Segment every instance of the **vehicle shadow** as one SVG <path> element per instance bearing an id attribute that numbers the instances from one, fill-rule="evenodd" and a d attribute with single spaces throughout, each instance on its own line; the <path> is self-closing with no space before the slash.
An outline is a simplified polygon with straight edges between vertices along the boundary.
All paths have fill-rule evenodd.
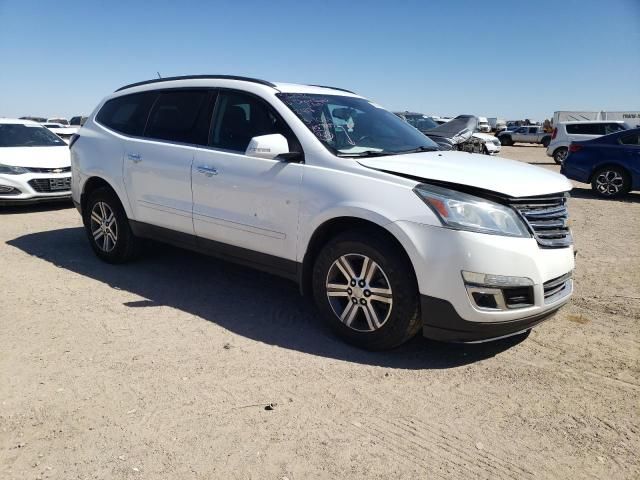
<path id="1" fill-rule="evenodd" d="M 334 336 L 322 322 L 310 300 L 300 296 L 297 286 L 292 282 L 223 261 L 168 246 L 150 242 L 144 256 L 136 262 L 124 265 L 111 265 L 101 262 L 93 253 L 81 227 L 76 227 L 29 234 L 7 242 L 7 244 L 60 267 L 106 284 L 116 289 L 133 293 L 146 299 L 125 303 L 135 316 L 136 309 L 169 306 L 192 314 L 245 337 L 265 343 L 320 356 L 364 364 L 405 369 L 441 369 L 457 367 L 491 357 L 521 342 L 527 335 L 522 335 L 484 344 L 457 345 L 429 341 L 420 336 L 393 351 L 379 352 L 367 352 L 344 343 Z"/>
<path id="2" fill-rule="evenodd" d="M 575 187 L 570 191 L 571 197 L 575 198 L 597 200 L 608 202 L 638 203 L 640 203 L 640 193 L 635 192 L 631 192 L 619 198 L 610 199 L 602 198 L 596 195 L 591 188 Z"/>
<path id="3" fill-rule="evenodd" d="M 34 213 L 38 212 L 62 210 L 75 207 L 69 198 L 68 200 L 60 200 L 54 201 L 20 205 L 21 204 L 13 205 L 6 205 L 4 206 L 0 205 L 0 215 Z"/>

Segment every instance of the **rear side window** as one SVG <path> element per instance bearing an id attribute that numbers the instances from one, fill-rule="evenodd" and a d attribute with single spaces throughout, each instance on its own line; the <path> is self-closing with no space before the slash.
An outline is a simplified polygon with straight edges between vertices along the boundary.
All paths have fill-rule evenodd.
<path id="1" fill-rule="evenodd" d="M 115 98 L 106 102 L 95 119 L 100 123 L 112 129 L 125 134 L 136 136 L 141 136 L 144 130 L 149 113 L 154 101 L 158 94 L 154 92 L 145 92 Z"/>
<path id="2" fill-rule="evenodd" d="M 566 124 L 566 130 L 568 134 L 594 135 L 604 135 L 604 124 Z"/>
<path id="3" fill-rule="evenodd" d="M 640 134 L 636 133 L 634 134 L 626 135 L 624 136 L 620 139 L 620 143 L 626 145 L 632 145 L 636 146 L 640 145 Z"/>
<path id="4" fill-rule="evenodd" d="M 152 109 L 144 136 L 151 138 L 185 143 L 206 145 L 211 116 L 210 101 L 211 92 L 204 90 L 182 90 L 178 91 L 167 91 L 160 94 Z"/>
<path id="5" fill-rule="evenodd" d="M 604 124 L 605 134 L 608 134 L 626 130 L 626 128 L 624 125 L 617 123 L 606 123 L 608 124 Z"/>

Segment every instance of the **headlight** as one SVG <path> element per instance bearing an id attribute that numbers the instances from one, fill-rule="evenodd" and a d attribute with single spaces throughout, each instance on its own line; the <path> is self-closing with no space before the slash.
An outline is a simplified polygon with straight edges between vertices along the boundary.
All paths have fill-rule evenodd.
<path id="1" fill-rule="evenodd" d="M 414 192 L 431 208 L 441 221 L 443 225 L 450 228 L 484 233 L 518 237 L 531 237 L 523 221 L 514 210 L 506 206 L 471 195 L 446 188 L 428 184 L 420 184 L 414 188 Z"/>
<path id="2" fill-rule="evenodd" d="M 20 174 L 27 173 L 30 171 L 29 170 L 23 167 L 12 166 L 1 164 L 0 165 L 0 174 L 4 174 L 15 175 Z"/>

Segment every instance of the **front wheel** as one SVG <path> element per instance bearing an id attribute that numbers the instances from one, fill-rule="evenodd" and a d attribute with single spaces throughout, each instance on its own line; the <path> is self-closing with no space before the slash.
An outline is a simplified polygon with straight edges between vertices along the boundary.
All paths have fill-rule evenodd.
<path id="1" fill-rule="evenodd" d="M 553 155 L 554 161 L 561 166 L 568 155 L 568 149 L 565 147 L 561 147 L 557 149 L 556 150 Z"/>
<path id="2" fill-rule="evenodd" d="M 507 135 L 503 135 L 499 137 L 499 141 L 500 140 L 502 146 L 512 146 L 514 143 L 511 137 Z"/>
<path id="3" fill-rule="evenodd" d="M 600 168 L 592 177 L 592 190 L 599 196 L 605 198 L 616 198 L 622 196 L 630 191 L 630 181 L 627 172 L 616 166 Z"/>
<path id="4" fill-rule="evenodd" d="M 106 262 L 115 264 L 127 262 L 137 256 L 141 242 L 132 232 L 125 212 L 118 198 L 112 190 L 105 188 L 100 188 L 89 194 L 84 211 L 83 219 L 86 233 L 92 247 L 97 256 Z"/>
<path id="5" fill-rule="evenodd" d="M 378 232 L 353 231 L 344 233 L 331 240 L 321 251 L 315 263 L 313 274 L 313 292 L 315 301 L 326 322 L 339 335 L 347 341 L 360 347 L 372 350 L 381 350 L 395 347 L 403 343 L 416 334 L 421 326 L 418 288 L 412 265 L 406 257 L 391 240 L 381 237 Z"/>

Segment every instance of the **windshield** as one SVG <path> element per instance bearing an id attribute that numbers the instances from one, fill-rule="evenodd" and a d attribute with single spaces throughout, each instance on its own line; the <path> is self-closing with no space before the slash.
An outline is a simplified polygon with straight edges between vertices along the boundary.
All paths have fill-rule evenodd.
<path id="1" fill-rule="evenodd" d="M 68 146 L 63 140 L 46 128 L 39 125 L 17 124 L 4 124 L 0 123 L 0 147 L 29 147 L 52 146 Z"/>
<path id="2" fill-rule="evenodd" d="M 364 99 L 337 95 L 306 94 L 294 93 L 278 93 L 278 97 L 296 114 L 319 140 L 333 153 L 339 156 L 361 156 L 405 153 L 438 149 L 437 144 L 390 112 Z"/>
<path id="3" fill-rule="evenodd" d="M 405 120 L 411 125 L 421 131 L 429 130 L 438 126 L 439 125 L 435 121 L 428 117 L 423 115 L 405 115 Z"/>

